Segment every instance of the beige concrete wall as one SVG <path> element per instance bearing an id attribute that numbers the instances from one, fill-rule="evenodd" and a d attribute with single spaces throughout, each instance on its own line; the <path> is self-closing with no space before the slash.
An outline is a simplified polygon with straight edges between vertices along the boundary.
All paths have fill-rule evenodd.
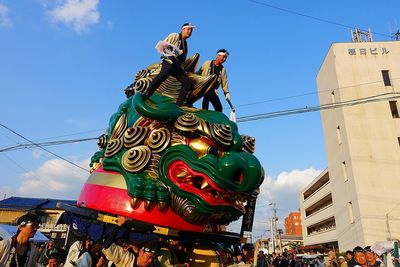
<path id="1" fill-rule="evenodd" d="M 400 237 L 400 224 L 394 222 L 400 210 L 400 194 L 397 192 L 400 184 L 400 149 L 397 137 L 400 137 L 400 119 L 393 119 L 391 113 L 388 100 L 383 101 L 321 111 L 321 115 L 328 163 L 328 168 L 331 180 L 336 223 L 337 236 L 341 250 L 350 249 L 357 245 L 366 246 L 378 240 L 385 240 L 388 235 L 386 214 L 389 213 L 389 226 L 392 237 Z M 322 65 L 317 78 L 318 91 L 321 105 L 332 103 L 332 90 L 336 102 L 341 102 L 395 92 L 399 92 L 400 79 L 400 42 L 369 42 L 367 43 L 339 43 L 332 45 Z M 381 70 L 389 70 L 392 80 L 392 86 L 384 86 Z M 354 223 L 350 223 L 349 206 L 350 201 L 353 208 Z M 347 180 L 344 179 L 342 163 L 346 163 Z M 341 143 L 337 142 L 338 125 L 340 129 Z M 355 49 L 356 55 L 349 55 L 349 49 Z M 365 55 L 360 54 L 361 49 L 365 49 Z"/>

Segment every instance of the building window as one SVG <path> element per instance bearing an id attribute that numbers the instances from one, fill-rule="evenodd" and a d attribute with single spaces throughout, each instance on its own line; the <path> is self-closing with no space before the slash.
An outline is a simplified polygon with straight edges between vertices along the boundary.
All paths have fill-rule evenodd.
<path id="1" fill-rule="evenodd" d="M 342 163 L 342 167 L 343 177 L 344 181 L 347 181 L 348 179 L 347 170 L 346 163 L 344 160 Z"/>
<path id="2" fill-rule="evenodd" d="M 342 143 L 340 130 L 340 126 L 337 126 L 336 130 L 337 134 L 338 144 L 340 145 Z"/>
<path id="3" fill-rule="evenodd" d="M 382 70 L 382 75 L 385 87 L 386 86 L 391 86 L 391 82 L 389 74 L 389 70 Z"/>
<path id="4" fill-rule="evenodd" d="M 331 101 L 332 103 L 336 103 L 335 96 L 335 94 L 333 90 L 331 93 Z"/>
<path id="5" fill-rule="evenodd" d="M 348 202 L 349 215 L 350 223 L 354 224 L 352 223 L 354 223 L 354 219 L 353 208 L 351 200 L 350 202 Z"/>
<path id="6" fill-rule="evenodd" d="M 400 137 L 398 137 L 398 142 L 400 147 Z"/>
<path id="7" fill-rule="evenodd" d="M 399 114 L 397 103 L 397 101 L 389 101 L 389 103 L 393 119 L 394 118 L 398 118 L 400 117 Z"/>

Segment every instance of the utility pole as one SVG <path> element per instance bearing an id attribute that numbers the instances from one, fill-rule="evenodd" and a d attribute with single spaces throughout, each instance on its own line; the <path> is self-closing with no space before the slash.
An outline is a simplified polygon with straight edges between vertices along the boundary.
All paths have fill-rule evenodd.
<path id="1" fill-rule="evenodd" d="M 273 248 L 272 249 L 274 253 L 275 251 L 275 250 L 278 238 L 277 222 L 278 220 L 276 213 L 277 209 L 276 208 L 276 202 L 268 204 L 273 206 L 273 217 L 271 220 L 271 234 L 272 244 Z"/>
<path id="2" fill-rule="evenodd" d="M 275 246 L 274 231 L 274 227 L 273 222 L 274 218 L 271 218 L 270 224 L 271 230 L 270 229 L 271 237 L 271 251 L 274 252 L 275 252 Z"/>
<path id="3" fill-rule="evenodd" d="M 282 241 L 281 236 L 283 232 L 283 230 L 282 229 L 278 229 L 279 239 L 279 251 L 281 255 L 282 253 Z"/>

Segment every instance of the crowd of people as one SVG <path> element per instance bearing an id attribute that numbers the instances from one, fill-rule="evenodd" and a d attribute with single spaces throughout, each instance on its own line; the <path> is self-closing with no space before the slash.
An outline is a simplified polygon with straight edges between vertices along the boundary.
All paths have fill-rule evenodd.
<path id="1" fill-rule="evenodd" d="M 34 244 L 29 241 L 35 234 L 41 223 L 38 216 L 28 213 L 17 220 L 18 228 L 16 235 L 0 241 L 0 267 L 32 267 L 37 266 L 56 267 L 60 266 L 73 267 L 103 267 L 114 266 L 118 267 L 173 266 L 187 267 L 191 265 L 193 248 L 200 244 L 193 244 L 189 246 L 181 240 L 163 239 L 153 235 L 153 239 L 139 241 L 130 239 L 125 239 L 118 236 L 121 230 L 129 230 L 128 220 L 124 217 L 118 217 L 117 224 L 113 226 L 106 236 L 98 240 L 85 239 L 76 241 L 67 249 L 63 247 L 57 247 L 53 240 L 49 240 L 46 245 Z M 214 260 L 219 262 L 221 266 L 246 266 L 269 267 L 375 267 L 384 266 L 382 258 L 369 247 L 355 247 L 352 251 L 348 251 L 343 255 L 339 255 L 334 251 L 329 251 L 326 258 L 321 254 L 314 257 L 304 257 L 285 251 L 281 254 L 267 254 L 262 250 L 258 251 L 255 264 L 255 249 L 253 245 L 248 243 L 241 245 L 236 245 L 207 242 L 205 248 L 212 248 L 216 256 Z"/>
<path id="2" fill-rule="evenodd" d="M 351 250 L 346 251 L 344 255 L 337 255 L 336 251 L 330 250 L 327 254 L 327 258 L 322 254 L 314 255 L 309 255 L 306 257 L 285 252 L 281 255 L 274 253 L 270 255 L 265 255 L 263 251 L 260 251 L 258 255 L 258 267 L 265 267 L 269 266 L 278 267 L 375 267 L 384 266 L 383 260 L 380 255 L 373 251 L 370 246 L 363 248 L 358 246 Z M 396 258 L 394 261 L 398 261 Z"/>
<path id="3" fill-rule="evenodd" d="M 102 238 L 96 241 L 88 239 L 79 240 L 74 242 L 67 250 L 65 247 L 57 247 L 54 240 L 50 240 L 45 244 L 36 244 L 30 241 L 30 240 L 36 233 L 41 223 L 40 218 L 33 214 L 28 214 L 21 217 L 17 220 L 18 228 L 17 233 L 13 236 L 0 241 L 0 267 L 34 267 L 38 266 L 55 267 L 61 266 L 70 267 L 103 267 L 114 266 L 118 267 L 173 266 L 179 266 L 183 267 L 190 266 L 190 260 L 188 247 L 193 247 L 200 244 L 192 244 L 189 246 L 180 240 L 164 239 L 158 238 L 154 240 L 155 235 L 150 235 L 154 239 L 140 241 L 136 240 L 126 239 L 119 237 L 120 231 L 129 229 L 129 225 L 124 225 L 128 220 L 124 217 L 118 217 L 117 225 L 111 226 L 111 230 Z M 254 246 L 251 244 L 245 244 L 242 246 L 236 246 L 213 243 L 213 248 L 218 256 L 214 259 L 225 266 L 247 264 L 252 264 L 254 257 Z"/>

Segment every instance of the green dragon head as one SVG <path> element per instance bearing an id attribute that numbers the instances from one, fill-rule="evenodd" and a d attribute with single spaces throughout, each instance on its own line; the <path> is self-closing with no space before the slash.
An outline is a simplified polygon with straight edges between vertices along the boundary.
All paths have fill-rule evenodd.
<path id="1" fill-rule="evenodd" d="M 156 93 L 149 99 L 144 102 L 139 94 L 135 94 L 126 100 L 111 118 L 108 132 L 100 137 L 98 144 L 100 149 L 92 158 L 91 165 L 93 172 L 102 167 L 105 171 L 112 171 L 122 174 L 126 181 L 128 193 L 131 199 L 132 208 L 137 209 L 142 203 L 146 211 L 156 208 L 163 212 L 170 209 L 188 222 L 194 224 L 227 224 L 244 214 L 246 202 L 256 197 L 264 175 L 260 162 L 253 156 L 255 139 L 247 136 L 239 135 L 237 125 L 220 112 L 178 107 L 170 97 Z"/>

